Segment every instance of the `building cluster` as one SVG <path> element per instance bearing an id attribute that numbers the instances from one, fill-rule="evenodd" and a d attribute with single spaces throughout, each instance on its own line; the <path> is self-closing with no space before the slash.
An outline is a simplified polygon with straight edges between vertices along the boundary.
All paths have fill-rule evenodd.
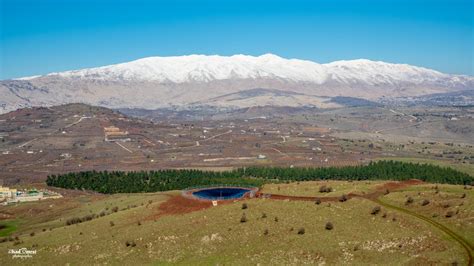
<path id="1" fill-rule="evenodd" d="M 128 136 L 128 132 L 126 131 L 121 131 L 118 127 L 112 126 L 108 127 L 104 127 L 104 131 L 105 141 L 113 142 L 118 141 L 130 141 L 130 139 Z"/>
<path id="2" fill-rule="evenodd" d="M 63 197 L 59 193 L 48 190 L 36 190 L 38 189 L 20 190 L 14 189 L 7 187 L 0 186 L 0 203 L 5 205 L 13 203 L 36 201 L 47 199 L 53 199 Z"/>

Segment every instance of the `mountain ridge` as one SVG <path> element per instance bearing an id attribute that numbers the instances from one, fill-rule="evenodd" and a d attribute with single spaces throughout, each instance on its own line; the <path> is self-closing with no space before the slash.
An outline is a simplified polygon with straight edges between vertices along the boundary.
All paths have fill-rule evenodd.
<path id="1" fill-rule="evenodd" d="M 294 59 L 286 59 L 273 54 L 266 54 L 259 56 L 238 55 L 228 56 L 191 54 L 193 55 L 161 57 L 156 56 L 143 58 L 127 62 L 97 67 L 51 73 L 43 75 L 19 78 L 14 80 L 29 80 L 43 77 L 62 76 L 60 77 L 100 79 L 107 78 L 111 79 L 121 77 L 129 80 L 152 81 L 182 83 L 188 81 L 210 81 L 211 79 L 248 78 L 278 77 L 291 79 L 295 81 L 304 81 L 317 82 L 330 75 L 338 75 L 337 71 L 345 71 L 349 68 L 357 68 L 362 71 L 370 67 L 373 71 L 379 73 L 381 69 L 372 69 L 375 67 L 383 67 L 387 70 L 409 71 L 414 75 L 418 73 L 428 74 L 432 77 L 453 76 L 460 78 L 466 78 L 471 77 L 466 75 L 447 74 L 427 68 L 405 64 L 391 63 L 375 60 L 364 59 L 340 60 L 322 64 L 308 60 Z M 179 76 L 173 76 L 168 72 L 179 72 L 181 71 L 190 75 L 188 80 Z M 293 76 L 283 76 L 289 72 L 291 74 L 300 73 L 298 80 Z M 272 67 L 281 68 L 279 72 Z M 304 69 L 300 67 L 308 67 L 311 69 Z M 184 69 L 175 69 L 179 67 L 184 67 Z M 211 73 L 213 76 L 204 76 Z M 231 76 L 232 72 L 237 76 Z M 202 78 L 197 74 L 203 74 Z M 321 77 L 315 77 L 318 73 Z M 224 69 L 215 69 L 220 67 Z"/>
<path id="2" fill-rule="evenodd" d="M 364 59 L 336 61 L 324 64 L 298 59 L 286 59 L 269 53 L 259 56 L 237 55 L 232 56 L 204 55 L 196 55 L 165 57 L 148 57 L 124 63 L 85 69 L 51 73 L 47 75 L 0 81 L 0 106 L 1 112 L 32 106 L 48 106 L 76 102 L 114 108 L 141 108 L 148 109 L 181 107 L 185 108 L 189 105 L 210 105 L 229 108 L 270 105 L 283 106 L 313 106 L 323 108 L 332 108 L 335 104 L 328 104 L 324 97 L 351 97 L 374 101 L 385 98 L 407 97 L 468 90 L 474 89 L 474 76 L 444 74 L 435 70 L 404 64 L 395 64 Z M 228 95 L 237 96 L 239 92 L 252 90 L 257 88 L 284 91 L 308 96 L 285 95 L 280 93 L 256 96 L 249 96 L 248 100 L 239 96 L 239 101 L 221 96 Z"/>

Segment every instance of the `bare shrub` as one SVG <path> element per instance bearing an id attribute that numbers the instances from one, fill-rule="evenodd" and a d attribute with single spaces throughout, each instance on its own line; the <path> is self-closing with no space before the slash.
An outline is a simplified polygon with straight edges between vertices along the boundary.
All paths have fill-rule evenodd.
<path id="1" fill-rule="evenodd" d="M 263 235 L 268 235 L 269 234 L 269 230 L 267 229 L 265 229 Z"/>
<path id="2" fill-rule="evenodd" d="M 414 202 L 414 201 L 412 197 L 408 197 L 405 203 L 405 205 L 408 205 Z"/>
<path id="3" fill-rule="evenodd" d="M 348 201 L 347 200 L 348 198 L 347 197 L 344 193 L 341 197 L 340 195 L 339 201 L 342 202 Z"/>
<path id="4" fill-rule="evenodd" d="M 372 215 L 376 215 L 381 211 L 381 207 L 380 206 L 376 206 L 372 209 L 371 213 Z"/>
<path id="5" fill-rule="evenodd" d="M 422 207 L 423 206 L 425 206 L 429 204 L 431 202 L 429 200 L 425 199 L 421 202 Z"/>
<path id="6" fill-rule="evenodd" d="M 333 224 L 331 222 L 327 222 L 325 226 L 325 229 L 328 230 L 332 230 L 333 228 Z"/>
<path id="7" fill-rule="evenodd" d="M 66 221 L 66 225 L 70 225 L 77 224 L 83 222 L 83 220 L 82 219 L 78 217 L 73 217 L 75 218 L 71 218 L 67 220 Z"/>
<path id="8" fill-rule="evenodd" d="M 242 209 L 247 209 L 248 207 L 249 206 L 245 203 L 242 204 Z"/>
<path id="9" fill-rule="evenodd" d="M 315 202 L 316 206 L 317 205 L 321 204 L 321 201 L 318 197 Z"/>
<path id="10" fill-rule="evenodd" d="M 300 228 L 297 233 L 297 234 L 301 235 L 305 234 L 305 229 L 304 228 Z"/>
<path id="11" fill-rule="evenodd" d="M 327 193 L 332 192 L 332 188 L 325 185 L 323 185 L 319 188 L 319 192 L 322 193 Z"/>
<path id="12" fill-rule="evenodd" d="M 83 221 L 89 221 L 95 218 L 94 217 L 93 215 L 87 215 L 83 217 L 82 220 Z"/>
<path id="13" fill-rule="evenodd" d="M 118 206 L 116 206 L 111 209 L 113 213 L 114 212 L 118 212 L 119 209 Z"/>
<path id="14" fill-rule="evenodd" d="M 244 223 L 248 221 L 247 220 L 245 213 L 244 213 L 241 218 L 240 221 L 240 223 Z"/>
<path id="15" fill-rule="evenodd" d="M 128 247 L 135 247 L 136 245 L 137 244 L 133 241 L 129 241 L 131 240 L 127 241 L 126 241 L 125 245 Z"/>
<path id="16" fill-rule="evenodd" d="M 445 215 L 446 218 L 450 218 L 450 217 L 454 216 L 454 212 L 452 211 L 448 211 Z"/>
<path id="17" fill-rule="evenodd" d="M 112 228 L 114 225 L 115 225 L 113 221 L 109 221 L 111 222 L 109 223 Z"/>

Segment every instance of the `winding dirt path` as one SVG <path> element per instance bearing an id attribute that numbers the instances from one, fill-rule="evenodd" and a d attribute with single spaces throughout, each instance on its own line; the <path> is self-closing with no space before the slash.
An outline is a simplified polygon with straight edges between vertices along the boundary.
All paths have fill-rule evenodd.
<path id="1" fill-rule="evenodd" d="M 454 241 L 456 242 L 466 251 L 468 259 L 468 265 L 473 265 L 473 260 L 474 246 L 461 236 L 442 224 L 422 215 L 407 209 L 384 202 L 380 198 L 388 191 L 392 191 L 401 189 L 410 186 L 425 183 L 420 180 L 406 180 L 408 181 L 396 182 L 388 182 L 378 186 L 374 192 L 362 195 L 351 193 L 347 195 L 347 199 L 356 197 L 368 199 L 382 206 L 417 218 L 437 228 L 448 236 Z M 317 198 L 322 202 L 332 202 L 339 201 L 340 197 L 312 197 L 292 196 L 260 193 L 258 196 L 263 197 L 267 197 L 272 199 L 283 200 L 315 201 Z"/>
<path id="2" fill-rule="evenodd" d="M 370 200 L 384 207 L 412 216 L 437 228 L 457 243 L 466 251 L 468 260 L 468 265 L 473 265 L 473 254 L 474 249 L 473 245 L 461 236 L 442 224 L 422 215 L 407 209 L 384 202 L 380 198 L 388 192 L 390 192 L 414 185 L 423 184 L 424 182 L 420 180 L 406 180 L 408 181 L 394 182 L 390 181 L 376 187 L 375 191 L 363 195 L 352 193 L 346 195 L 347 199 L 356 198 L 356 197 Z M 177 196 L 172 196 L 165 202 L 159 205 L 156 213 L 146 218 L 148 220 L 152 220 L 167 215 L 177 215 L 206 209 L 212 207 L 212 202 L 188 198 L 181 195 L 175 195 Z M 318 199 L 322 202 L 336 202 L 340 200 L 340 196 L 323 197 L 291 196 L 256 192 L 256 198 L 268 198 L 278 200 L 313 201 Z M 219 204 L 225 204 L 233 201 L 219 201 Z"/>
<path id="3" fill-rule="evenodd" d="M 370 200 L 385 207 L 391 209 L 413 216 L 426 222 L 437 228 L 446 234 L 453 239 L 453 240 L 461 245 L 467 253 L 468 259 L 468 265 L 473 265 L 473 255 L 474 249 L 473 245 L 461 236 L 456 233 L 445 226 L 429 218 L 415 212 L 393 205 L 387 203 L 378 198 Z"/>

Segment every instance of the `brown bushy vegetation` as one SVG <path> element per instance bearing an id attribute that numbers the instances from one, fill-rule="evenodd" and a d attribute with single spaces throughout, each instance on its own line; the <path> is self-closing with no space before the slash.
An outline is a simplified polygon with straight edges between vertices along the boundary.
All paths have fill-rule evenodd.
<path id="1" fill-rule="evenodd" d="M 421 202 L 422 207 L 423 206 L 425 206 L 429 204 L 431 202 L 429 200 L 425 199 Z"/>
<path id="2" fill-rule="evenodd" d="M 125 245 L 128 247 L 135 247 L 136 245 L 136 244 L 133 240 L 131 241 L 126 241 Z"/>
<path id="3" fill-rule="evenodd" d="M 348 200 L 347 196 L 344 194 L 340 196 L 339 200 L 340 202 L 344 202 Z"/>
<path id="4" fill-rule="evenodd" d="M 319 192 L 322 193 L 327 193 L 332 192 L 333 189 L 332 188 L 325 185 L 323 185 L 319 188 Z"/>
<path id="5" fill-rule="evenodd" d="M 380 206 L 376 206 L 372 209 L 371 213 L 372 215 L 376 215 L 381 211 L 381 207 Z"/>
<path id="6" fill-rule="evenodd" d="M 325 226 L 325 229 L 328 230 L 332 230 L 334 228 L 332 223 L 331 222 L 327 222 Z"/>

